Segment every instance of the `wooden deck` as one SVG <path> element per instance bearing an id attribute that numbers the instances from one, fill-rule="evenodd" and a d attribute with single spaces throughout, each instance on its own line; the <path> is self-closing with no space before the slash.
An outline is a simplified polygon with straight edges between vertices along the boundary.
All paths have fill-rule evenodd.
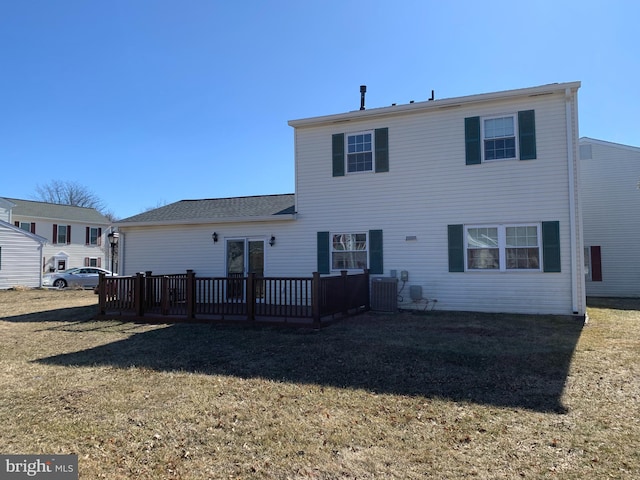
<path id="1" fill-rule="evenodd" d="M 99 297 L 99 310 L 97 318 L 121 318 L 152 323 L 166 323 L 183 322 L 272 325 L 319 328 L 330 324 L 340 318 L 369 310 L 369 276 L 367 271 L 361 274 L 349 275 L 344 270 L 339 276 L 323 277 L 316 273 L 307 278 L 283 277 L 260 277 L 250 274 L 246 277 L 197 277 L 190 269 L 186 274 L 172 275 L 153 275 L 149 272 L 131 277 L 115 277 L 101 276 L 98 289 Z"/>

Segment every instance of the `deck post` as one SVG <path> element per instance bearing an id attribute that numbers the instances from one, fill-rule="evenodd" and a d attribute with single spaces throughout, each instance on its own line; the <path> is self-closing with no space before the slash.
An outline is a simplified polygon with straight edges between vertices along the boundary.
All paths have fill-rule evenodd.
<path id="1" fill-rule="evenodd" d="M 144 314 L 144 277 L 144 273 L 137 273 L 134 282 L 134 296 L 135 312 L 138 317 L 142 317 Z"/>
<path id="2" fill-rule="evenodd" d="M 99 315 L 106 315 L 106 289 L 105 274 L 100 272 L 99 277 L 98 289 L 99 299 Z"/>
<path id="3" fill-rule="evenodd" d="M 319 328 L 321 321 L 320 295 L 320 291 L 321 278 L 319 272 L 313 272 L 312 285 L 312 289 L 311 302 L 313 322 Z"/>
<path id="4" fill-rule="evenodd" d="M 170 297 L 171 293 L 169 289 L 169 277 L 164 275 L 161 279 L 161 292 L 160 297 L 161 311 L 162 315 L 168 315 L 171 302 L 171 298 Z"/>
<path id="5" fill-rule="evenodd" d="M 196 301 L 195 288 L 196 283 L 195 280 L 195 272 L 191 269 L 187 269 L 186 288 L 187 318 L 191 319 L 195 318 L 195 299 Z"/>
<path id="6" fill-rule="evenodd" d="M 156 289 L 159 287 L 154 284 L 152 276 L 152 271 L 145 271 L 146 280 L 143 283 L 143 291 L 142 300 L 145 310 L 150 309 L 155 306 L 157 299 L 157 294 Z"/>
<path id="7" fill-rule="evenodd" d="M 365 311 L 369 311 L 371 309 L 370 306 L 370 274 L 369 269 L 364 269 L 364 283 L 363 287 L 366 291 L 366 296 Z"/>
<path id="8" fill-rule="evenodd" d="M 256 321 L 255 320 L 256 301 L 255 294 L 255 273 L 249 272 L 247 278 L 246 292 L 247 312 L 247 319 L 252 322 Z"/>
<path id="9" fill-rule="evenodd" d="M 342 282 L 341 293 L 341 301 L 342 313 L 344 316 L 348 316 L 349 304 L 349 299 L 347 279 L 347 270 L 341 270 L 341 278 Z"/>

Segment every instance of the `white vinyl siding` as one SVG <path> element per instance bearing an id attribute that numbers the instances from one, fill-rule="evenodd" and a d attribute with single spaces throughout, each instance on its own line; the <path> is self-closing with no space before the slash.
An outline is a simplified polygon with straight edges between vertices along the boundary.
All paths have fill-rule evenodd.
<path id="1" fill-rule="evenodd" d="M 542 97 L 432 110 L 425 114 L 401 115 L 350 122 L 350 129 L 364 131 L 388 126 L 390 171 L 384 175 L 356 175 L 331 178 L 331 136 L 344 130 L 344 123 L 296 128 L 296 181 L 298 222 L 305 231 L 365 231 L 372 228 L 384 230 L 384 267 L 386 276 L 392 270 L 409 272 L 409 285 L 422 285 L 425 297 L 438 299 L 438 309 L 548 313 L 572 313 L 571 296 L 571 254 L 569 230 L 567 124 L 564 92 Z M 448 272 L 447 224 L 540 223 L 547 220 L 559 221 L 560 225 L 561 251 L 561 274 L 541 275 L 539 271 L 519 271 L 516 276 L 503 272 L 492 276 L 489 283 L 483 275 L 456 275 Z M 466 167 L 464 118 L 472 116 L 492 117 L 535 108 L 537 154 L 535 162 L 488 162 L 479 169 Z M 573 154 L 577 155 L 577 133 L 573 131 L 568 134 L 576 140 Z M 410 299 L 405 295 L 406 307 L 411 307 Z"/>
<path id="2" fill-rule="evenodd" d="M 640 256 L 630 253 L 630 241 L 640 238 L 640 223 L 638 219 L 640 208 L 640 191 L 637 184 L 640 179 L 640 148 L 586 138 L 579 140 L 583 156 L 580 162 L 582 208 L 584 223 L 584 246 L 596 245 L 601 247 L 601 259 L 602 281 L 586 281 L 586 292 L 588 296 L 640 297 Z"/>
<path id="3" fill-rule="evenodd" d="M 40 286 L 41 272 L 41 251 L 39 242 L 35 240 L 30 236 L 14 230 L 6 226 L 0 225 L 0 246 L 1 250 L 0 289 L 5 289 L 20 286 L 35 288 Z"/>

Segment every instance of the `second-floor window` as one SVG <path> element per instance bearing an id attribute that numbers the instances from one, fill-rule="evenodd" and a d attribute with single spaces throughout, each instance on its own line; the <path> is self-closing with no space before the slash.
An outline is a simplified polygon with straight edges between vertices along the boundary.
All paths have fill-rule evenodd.
<path id="1" fill-rule="evenodd" d="M 487 118 L 483 120 L 484 160 L 510 159 L 516 158 L 515 116 L 507 116 L 496 118 Z"/>
<path id="2" fill-rule="evenodd" d="M 17 227 L 25 231 L 35 234 L 36 226 L 37 225 L 33 222 L 29 222 L 15 221 L 14 224 Z"/>
<path id="3" fill-rule="evenodd" d="M 63 225 L 59 225 L 58 227 L 57 236 L 57 243 L 60 244 L 66 244 L 68 241 L 68 237 L 67 226 Z"/>
<path id="4" fill-rule="evenodd" d="M 361 133 L 347 135 L 347 172 L 351 173 L 367 171 L 372 171 L 373 165 L 372 132 L 365 132 Z"/>
<path id="5" fill-rule="evenodd" d="M 86 227 L 86 245 L 101 245 L 101 228 L 95 227 Z"/>
<path id="6" fill-rule="evenodd" d="M 341 177 L 347 174 L 365 172 L 380 173 L 389 171 L 389 151 L 388 128 L 377 128 L 377 129 L 359 132 L 339 133 L 332 135 L 332 177 Z"/>
<path id="7" fill-rule="evenodd" d="M 52 239 L 54 244 L 67 244 L 71 243 L 71 225 L 63 225 L 53 224 L 53 232 Z"/>
<path id="8" fill-rule="evenodd" d="M 468 117 L 464 119 L 465 147 L 465 161 L 467 165 L 475 165 L 496 160 L 518 159 L 523 160 L 532 160 L 537 158 L 535 110 L 526 110 L 500 116 L 474 117 Z"/>

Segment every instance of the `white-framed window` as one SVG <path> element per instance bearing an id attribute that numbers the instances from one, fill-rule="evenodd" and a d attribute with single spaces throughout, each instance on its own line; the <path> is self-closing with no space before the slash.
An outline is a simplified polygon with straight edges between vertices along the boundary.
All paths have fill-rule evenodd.
<path id="1" fill-rule="evenodd" d="M 90 227 L 89 230 L 89 245 L 99 245 L 100 229 L 94 227 Z M 98 266 L 96 265 L 90 265 L 93 266 Z"/>
<path id="2" fill-rule="evenodd" d="M 481 123 L 482 129 L 483 149 L 482 147 L 483 160 L 486 161 L 518 158 L 517 123 L 517 115 L 507 115 L 496 117 L 484 117 Z"/>
<path id="3" fill-rule="evenodd" d="M 68 226 L 64 225 L 58 225 L 57 228 L 57 241 L 56 243 L 60 244 L 64 244 L 68 243 Z"/>
<path id="4" fill-rule="evenodd" d="M 99 261 L 98 258 L 93 257 L 89 257 L 87 262 L 89 267 L 98 267 L 100 266 L 98 262 Z"/>
<path id="5" fill-rule="evenodd" d="M 365 131 L 346 135 L 347 165 L 347 173 L 352 173 L 373 171 L 374 160 L 373 147 L 373 140 L 374 136 L 373 131 Z"/>
<path id="6" fill-rule="evenodd" d="M 19 228 L 25 231 L 30 232 L 31 232 L 31 222 L 20 222 L 19 224 Z"/>
<path id="7" fill-rule="evenodd" d="M 360 270 L 368 268 L 368 240 L 367 233 L 333 233 L 331 236 L 331 266 L 332 270 Z"/>
<path id="8" fill-rule="evenodd" d="M 511 271 L 516 270 L 539 271 L 542 265 L 540 244 L 541 228 L 539 224 L 523 224 L 519 225 L 482 225 L 465 227 L 466 270 L 471 271 L 491 270 L 498 271 Z"/>

